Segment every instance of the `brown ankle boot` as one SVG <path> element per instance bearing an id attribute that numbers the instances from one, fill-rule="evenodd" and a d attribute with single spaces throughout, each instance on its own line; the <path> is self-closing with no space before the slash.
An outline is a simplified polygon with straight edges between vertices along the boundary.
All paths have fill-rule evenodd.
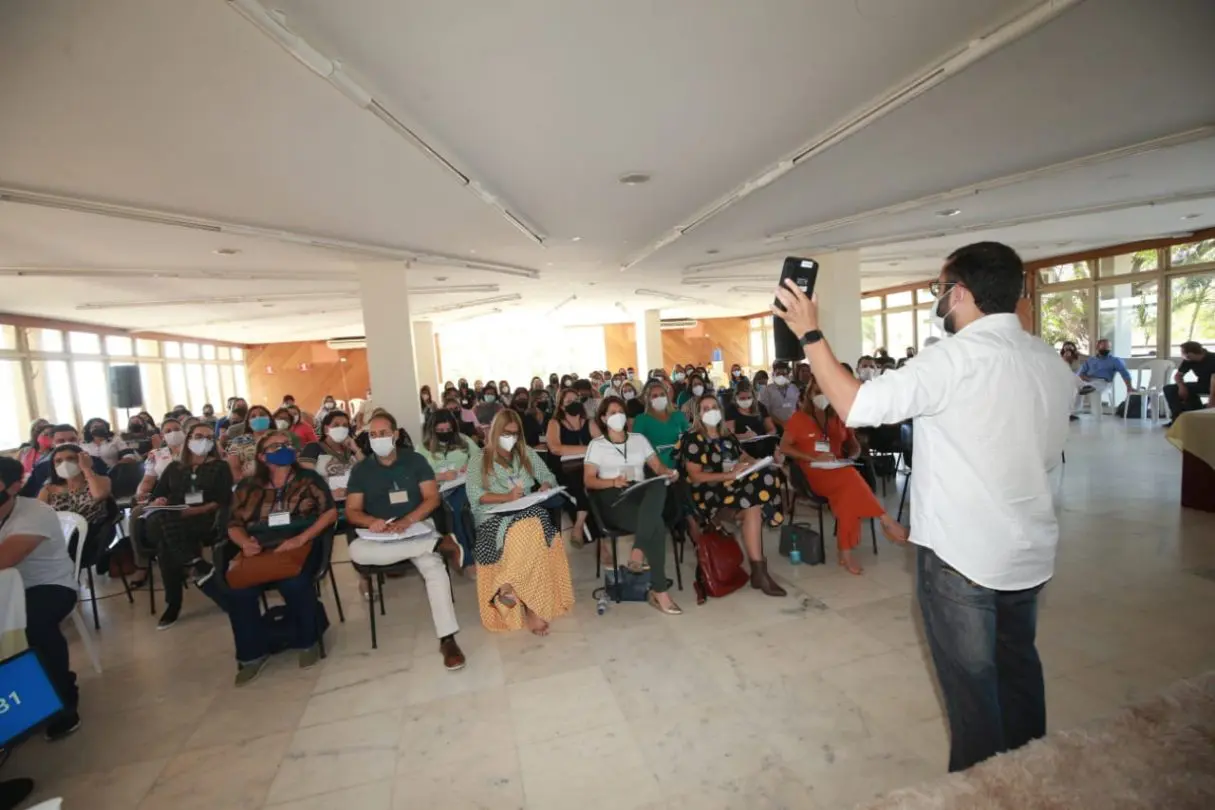
<path id="1" fill-rule="evenodd" d="M 751 587 L 762 591 L 766 595 L 783 597 L 788 593 L 776 583 L 768 573 L 766 560 L 750 560 L 751 572 Z"/>

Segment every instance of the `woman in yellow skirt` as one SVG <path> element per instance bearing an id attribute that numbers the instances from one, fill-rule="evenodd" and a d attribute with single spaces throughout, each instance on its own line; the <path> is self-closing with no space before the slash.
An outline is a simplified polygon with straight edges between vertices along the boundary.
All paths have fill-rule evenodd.
<path id="1" fill-rule="evenodd" d="M 551 520 L 548 502 L 509 512 L 489 512 L 491 508 L 515 501 L 527 494 L 556 486 L 556 479 L 540 457 L 523 441 L 523 425 L 516 411 L 500 410 L 491 423 L 484 450 L 474 451 L 469 457 L 466 488 L 477 531 L 474 554 L 477 565 L 477 586 L 482 624 L 493 633 L 526 628 L 540 637 L 548 634 L 550 621 L 572 609 L 574 598 L 569 569 L 559 528 Z"/>

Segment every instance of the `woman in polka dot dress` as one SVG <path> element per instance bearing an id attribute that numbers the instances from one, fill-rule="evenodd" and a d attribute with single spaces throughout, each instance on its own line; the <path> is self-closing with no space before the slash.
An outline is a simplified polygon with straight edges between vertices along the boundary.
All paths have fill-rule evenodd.
<path id="1" fill-rule="evenodd" d="M 734 478 L 736 467 L 744 467 L 756 461 L 746 455 L 737 439 L 725 429 L 719 402 L 713 395 L 704 395 L 696 399 L 693 409 L 695 420 L 691 430 L 682 436 L 676 449 L 677 457 L 687 476 L 694 505 L 702 517 L 711 521 L 721 517 L 733 516 L 741 524 L 744 544 L 750 562 L 752 587 L 772 596 L 785 596 L 786 592 L 768 574 L 762 546 L 762 526 L 765 521 L 773 527 L 783 524 L 782 503 L 783 472 L 778 467 L 767 467 L 738 480 Z"/>

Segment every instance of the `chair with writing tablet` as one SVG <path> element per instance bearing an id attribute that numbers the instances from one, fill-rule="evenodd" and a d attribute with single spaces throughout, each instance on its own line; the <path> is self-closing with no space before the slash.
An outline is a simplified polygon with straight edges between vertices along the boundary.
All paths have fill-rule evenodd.
<path id="1" fill-rule="evenodd" d="M 830 510 L 829 501 L 813 491 L 799 463 L 791 462 L 789 466 L 790 480 L 795 497 L 790 506 L 790 522 L 794 518 L 797 499 L 805 500 L 815 507 L 818 512 L 820 530 L 819 535 L 825 538 L 824 512 Z M 874 555 L 878 554 L 878 547 L 876 539 L 876 531 L 874 519 L 870 517 L 869 521 Z M 838 519 L 833 515 L 834 525 L 833 534 L 838 534 Z"/>
<path id="2" fill-rule="evenodd" d="M 65 545 L 69 547 L 73 536 L 77 537 L 76 553 L 73 560 L 74 570 L 74 579 L 78 584 L 84 547 L 84 540 L 88 531 L 88 521 L 80 514 L 69 512 L 56 512 L 64 538 Z M 99 675 L 102 671 L 100 661 L 93 637 L 82 617 L 83 608 L 79 601 L 70 614 L 74 625 L 81 638 L 94 669 Z M 94 598 L 94 611 L 96 606 Z"/>

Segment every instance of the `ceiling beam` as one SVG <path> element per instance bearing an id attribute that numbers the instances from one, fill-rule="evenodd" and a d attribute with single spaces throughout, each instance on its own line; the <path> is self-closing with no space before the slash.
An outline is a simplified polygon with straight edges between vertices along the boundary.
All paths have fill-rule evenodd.
<path id="1" fill-rule="evenodd" d="M 627 270 L 744 199 L 789 173 L 797 167 L 865 129 L 880 119 L 994 52 L 1038 29 L 1082 0 L 1040 0 L 1014 18 L 1003 22 L 990 31 L 970 40 L 947 55 L 903 80 L 761 172 L 729 192 L 627 259 L 620 270 Z"/>

